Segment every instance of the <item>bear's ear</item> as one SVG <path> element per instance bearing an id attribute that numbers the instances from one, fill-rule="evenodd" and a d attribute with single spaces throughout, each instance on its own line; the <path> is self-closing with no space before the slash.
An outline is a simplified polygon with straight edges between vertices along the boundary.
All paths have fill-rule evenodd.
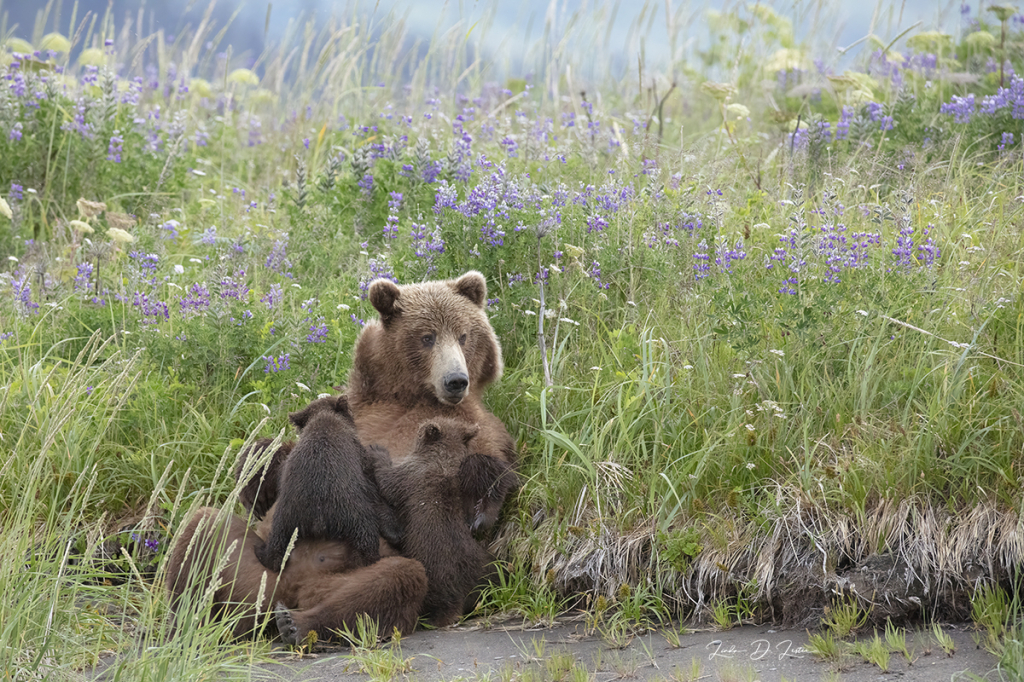
<path id="1" fill-rule="evenodd" d="M 317 409 L 312 403 L 301 410 L 289 414 L 289 419 L 294 426 L 301 431 L 306 425 Z"/>
<path id="2" fill-rule="evenodd" d="M 453 290 L 458 294 L 465 297 L 479 307 L 483 308 L 486 302 L 486 296 L 487 292 L 486 281 L 483 275 L 477 271 L 469 271 L 451 283 Z"/>
<path id="3" fill-rule="evenodd" d="M 419 440 L 424 445 L 431 445 L 441 440 L 442 436 L 442 432 L 440 426 L 436 423 L 432 421 L 422 423 L 419 429 Z"/>
<path id="4" fill-rule="evenodd" d="M 332 398 L 335 402 L 334 409 L 335 412 L 346 417 L 352 418 L 350 408 L 346 394 L 342 394 Z"/>
<path id="5" fill-rule="evenodd" d="M 371 303 L 381 316 L 381 321 L 385 322 L 392 318 L 398 312 L 395 305 L 400 295 L 400 289 L 395 283 L 389 280 L 380 278 L 376 280 L 370 285 L 368 297 Z"/>

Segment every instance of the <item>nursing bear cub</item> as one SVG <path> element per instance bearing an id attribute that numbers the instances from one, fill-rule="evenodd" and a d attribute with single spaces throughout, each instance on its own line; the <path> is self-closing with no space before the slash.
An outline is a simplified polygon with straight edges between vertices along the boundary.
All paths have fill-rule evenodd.
<path id="1" fill-rule="evenodd" d="M 476 541 L 466 520 L 466 504 L 472 505 L 474 500 L 467 498 L 459 474 L 463 464 L 469 456 L 468 443 L 478 434 L 478 426 L 438 417 L 421 425 L 415 450 L 399 464 L 379 473 L 380 492 L 396 510 L 405 530 L 404 555 L 420 561 L 426 570 L 428 589 L 423 606 L 424 615 L 435 625 L 444 626 L 461 616 L 466 599 L 476 586 L 491 559 L 488 551 Z"/>
<path id="2" fill-rule="evenodd" d="M 347 542 L 358 559 L 357 565 L 369 565 L 380 559 L 379 540 L 382 536 L 395 547 L 400 547 L 401 531 L 391 509 L 381 498 L 375 479 L 378 466 L 388 464 L 387 454 L 376 447 L 364 448 L 359 441 L 344 395 L 317 399 L 300 411 L 290 414 L 290 420 L 299 430 L 299 439 L 283 465 L 277 485 L 278 496 L 270 532 L 264 545 L 256 549 L 256 556 L 264 566 L 277 573 L 295 529 L 299 539 L 331 539 Z"/>

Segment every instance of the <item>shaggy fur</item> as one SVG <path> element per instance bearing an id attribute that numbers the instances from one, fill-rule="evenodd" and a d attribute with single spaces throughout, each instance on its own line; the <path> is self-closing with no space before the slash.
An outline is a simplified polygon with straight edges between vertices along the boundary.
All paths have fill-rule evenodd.
<path id="1" fill-rule="evenodd" d="M 407 533 L 404 544 L 405 555 L 420 561 L 426 570 L 428 589 L 424 604 L 424 615 L 436 626 L 448 625 L 462 615 L 467 597 L 478 584 L 491 560 L 489 554 L 474 538 L 465 518 L 466 505 L 475 501 L 465 499 L 459 473 L 464 463 L 471 457 L 468 444 L 477 433 L 478 426 L 438 417 L 425 423 L 419 428 L 416 448 L 401 464 L 380 473 L 381 492 L 396 509 Z"/>
<path id="2" fill-rule="evenodd" d="M 239 516 L 228 516 L 213 508 L 201 508 L 179 531 L 167 562 L 166 583 L 178 627 L 187 622 L 185 616 L 207 592 L 216 566 L 222 566 L 219 575 L 220 587 L 214 591 L 209 617 L 215 620 L 235 619 L 233 634 L 237 637 L 255 634 L 264 628 L 263 618 L 257 623 L 257 613 L 267 618 L 270 605 L 277 604 L 279 623 L 283 612 L 291 610 L 294 629 L 282 634 L 286 641 L 300 642 L 310 630 L 316 630 L 320 639 L 331 639 L 333 630 L 354 626 L 357 617 L 364 613 L 377 621 L 381 635 L 389 635 L 395 627 L 404 634 L 413 630 L 428 588 L 423 566 L 414 560 L 388 555 L 372 566 L 361 567 L 346 543 L 329 540 L 299 540 L 282 575 L 263 568 L 253 552 L 264 541 Z M 393 552 L 385 543 L 381 543 L 382 554 Z"/>
<path id="3" fill-rule="evenodd" d="M 283 466 L 272 526 L 265 545 L 256 549 L 256 555 L 264 566 L 275 571 L 280 570 L 281 562 L 295 529 L 300 539 L 329 539 L 346 541 L 361 566 L 379 561 L 379 536 L 384 535 L 389 541 L 400 542 L 401 533 L 391 509 L 383 502 L 374 480 L 377 452 L 370 453 L 359 443 L 344 395 L 318 399 L 289 418 L 301 432 L 299 440 Z"/>
<path id="4" fill-rule="evenodd" d="M 486 530 L 494 524 L 514 477 L 506 475 L 514 470 L 517 450 L 503 423 L 485 408 L 481 399 L 485 387 L 502 375 L 501 347 L 486 314 L 486 281 L 479 272 L 471 271 L 456 279 L 401 286 L 380 278 L 372 283 L 368 294 L 381 319 L 367 323 L 357 340 L 353 367 L 349 376 L 347 394 L 361 442 L 385 447 L 396 465 L 414 453 L 420 423 L 440 416 L 479 426 L 479 431 L 469 444 L 469 452 L 491 459 L 468 465 L 478 497 L 469 507 L 466 520 L 477 530 Z"/>

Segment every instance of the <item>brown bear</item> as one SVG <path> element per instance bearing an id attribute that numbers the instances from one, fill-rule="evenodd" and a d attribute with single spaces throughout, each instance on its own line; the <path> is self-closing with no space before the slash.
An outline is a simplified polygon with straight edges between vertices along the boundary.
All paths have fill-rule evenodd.
<path id="1" fill-rule="evenodd" d="M 277 621 L 287 620 L 282 639 L 293 644 L 304 640 L 310 631 L 316 631 L 319 639 L 330 639 L 337 629 L 354 629 L 358 615 L 367 614 L 377 622 L 379 637 L 389 636 L 396 627 L 403 634 L 414 630 L 427 589 L 426 573 L 418 561 L 397 556 L 386 556 L 373 565 L 361 567 L 346 543 L 333 540 L 299 540 L 281 576 L 261 566 L 254 552 L 263 542 L 256 529 L 249 527 L 243 518 L 210 508 L 200 508 L 178 533 L 168 558 L 165 578 L 178 628 L 187 622 L 187 614 L 209 587 L 216 566 L 220 566 L 219 587 L 213 592 L 210 615 L 214 620 L 236 618 L 233 633 L 235 637 L 256 634 L 264 625 L 257 621 L 257 613 L 267 617 L 270 604 L 277 604 Z M 393 551 L 382 542 L 382 553 Z"/>
<path id="2" fill-rule="evenodd" d="M 478 433 L 478 426 L 446 418 L 435 418 L 420 425 L 416 447 L 401 463 L 379 474 L 381 493 L 394 506 L 405 529 L 404 555 L 419 560 L 425 569 L 428 581 L 428 589 L 422 612 L 434 626 L 448 625 L 462 615 L 467 597 L 474 589 L 491 560 L 489 553 L 474 538 L 465 518 L 465 501 L 459 474 L 463 461 L 470 456 L 468 444 Z"/>
<path id="3" fill-rule="evenodd" d="M 330 396 L 313 401 L 303 409 L 290 415 L 290 420 L 299 430 L 299 440 L 284 463 L 278 484 L 278 494 L 272 526 L 264 544 L 256 549 L 256 555 L 262 564 L 273 571 L 280 571 L 281 563 L 296 528 L 300 539 L 329 539 L 346 541 L 359 565 L 373 564 L 380 559 L 379 540 L 381 536 L 397 547 L 401 540 L 401 531 L 390 507 L 383 501 L 375 481 L 377 462 L 384 457 L 376 448 L 364 448 L 357 436 L 345 396 Z"/>
<path id="4" fill-rule="evenodd" d="M 515 445 L 501 421 L 485 408 L 481 399 L 484 388 L 502 375 L 501 347 L 486 314 L 486 281 L 479 272 L 471 271 L 456 279 L 400 286 L 386 280 L 377 280 L 370 285 L 369 299 L 380 315 L 380 321 L 370 321 L 358 336 L 346 394 L 361 443 L 385 448 L 397 466 L 415 453 L 420 423 L 444 416 L 479 428 L 468 444 L 469 455 L 460 454 L 454 480 L 458 482 L 458 492 L 447 489 L 448 496 L 438 502 L 450 510 L 458 509 L 470 534 L 488 530 L 496 521 L 505 498 L 517 483 Z M 469 566 L 461 575 L 477 572 L 475 582 L 482 578 L 485 563 L 474 549 L 465 556 Z M 262 486 L 252 508 L 268 509 L 274 501 L 270 486 Z M 283 446 L 274 456 L 271 468 L 286 460 L 287 452 Z M 287 628 L 287 619 L 278 619 Z"/>
<path id="5" fill-rule="evenodd" d="M 454 280 L 436 281 L 400 286 L 386 279 L 375 280 L 369 287 L 369 299 L 381 318 L 368 322 L 358 337 L 346 393 L 360 439 L 365 445 L 380 445 L 389 451 L 393 463 L 398 464 L 414 452 L 420 423 L 440 416 L 478 425 L 479 430 L 468 446 L 474 458 L 465 461 L 465 492 L 478 494 L 468 510 L 467 521 L 475 532 L 494 525 L 506 496 L 514 484 L 515 446 L 503 423 L 483 406 L 483 389 L 501 376 L 503 368 L 500 344 L 486 315 L 487 285 L 482 273 L 471 271 Z"/>
<path id="6" fill-rule="evenodd" d="M 370 321 L 358 337 L 346 395 L 361 443 L 386 448 L 393 463 L 400 463 L 413 449 L 420 423 L 435 417 L 448 417 L 479 425 L 480 431 L 469 445 L 474 456 L 465 460 L 460 478 L 464 481 L 466 495 L 477 495 L 467 509 L 467 521 L 475 533 L 493 526 L 507 494 L 515 485 L 516 448 L 503 423 L 482 405 L 482 390 L 502 374 L 501 346 L 486 316 L 486 283 L 482 274 L 471 270 L 457 279 L 400 286 L 382 278 L 371 283 L 368 298 L 380 314 L 380 321 Z M 259 518 L 269 509 L 277 496 L 277 481 L 260 484 L 257 474 L 242 489 L 258 491 L 258 496 L 241 496 L 242 505 Z M 290 454 L 292 444 L 286 442 L 274 455 L 266 470 L 269 480 Z"/>

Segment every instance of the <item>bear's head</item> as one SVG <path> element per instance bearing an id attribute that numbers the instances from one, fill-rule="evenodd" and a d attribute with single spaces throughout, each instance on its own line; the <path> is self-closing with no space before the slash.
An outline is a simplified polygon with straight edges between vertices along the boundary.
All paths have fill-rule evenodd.
<path id="1" fill-rule="evenodd" d="M 432 395 L 444 405 L 458 405 L 471 391 L 478 390 L 500 377 L 503 370 L 500 345 L 485 312 L 487 291 L 485 277 L 477 271 L 469 271 L 457 279 L 399 286 L 388 280 L 378 279 L 369 287 L 369 299 L 380 315 L 380 327 L 374 335 L 374 351 L 379 363 L 386 363 L 391 367 L 376 367 L 377 372 L 395 376 L 393 391 L 406 391 L 398 382 L 415 382 L 416 390 Z"/>
<path id="2" fill-rule="evenodd" d="M 313 417 L 320 413 L 327 412 L 338 414 L 348 422 L 354 424 L 346 395 L 334 395 L 314 400 L 301 410 L 289 414 L 289 419 L 296 428 L 301 432 Z"/>
<path id="3" fill-rule="evenodd" d="M 479 425 L 442 417 L 437 417 L 420 424 L 417 435 L 417 442 L 414 452 L 419 456 L 443 455 L 445 460 L 452 459 L 457 461 L 461 459 L 459 455 L 465 456 L 469 454 L 468 444 L 479 432 Z"/>

